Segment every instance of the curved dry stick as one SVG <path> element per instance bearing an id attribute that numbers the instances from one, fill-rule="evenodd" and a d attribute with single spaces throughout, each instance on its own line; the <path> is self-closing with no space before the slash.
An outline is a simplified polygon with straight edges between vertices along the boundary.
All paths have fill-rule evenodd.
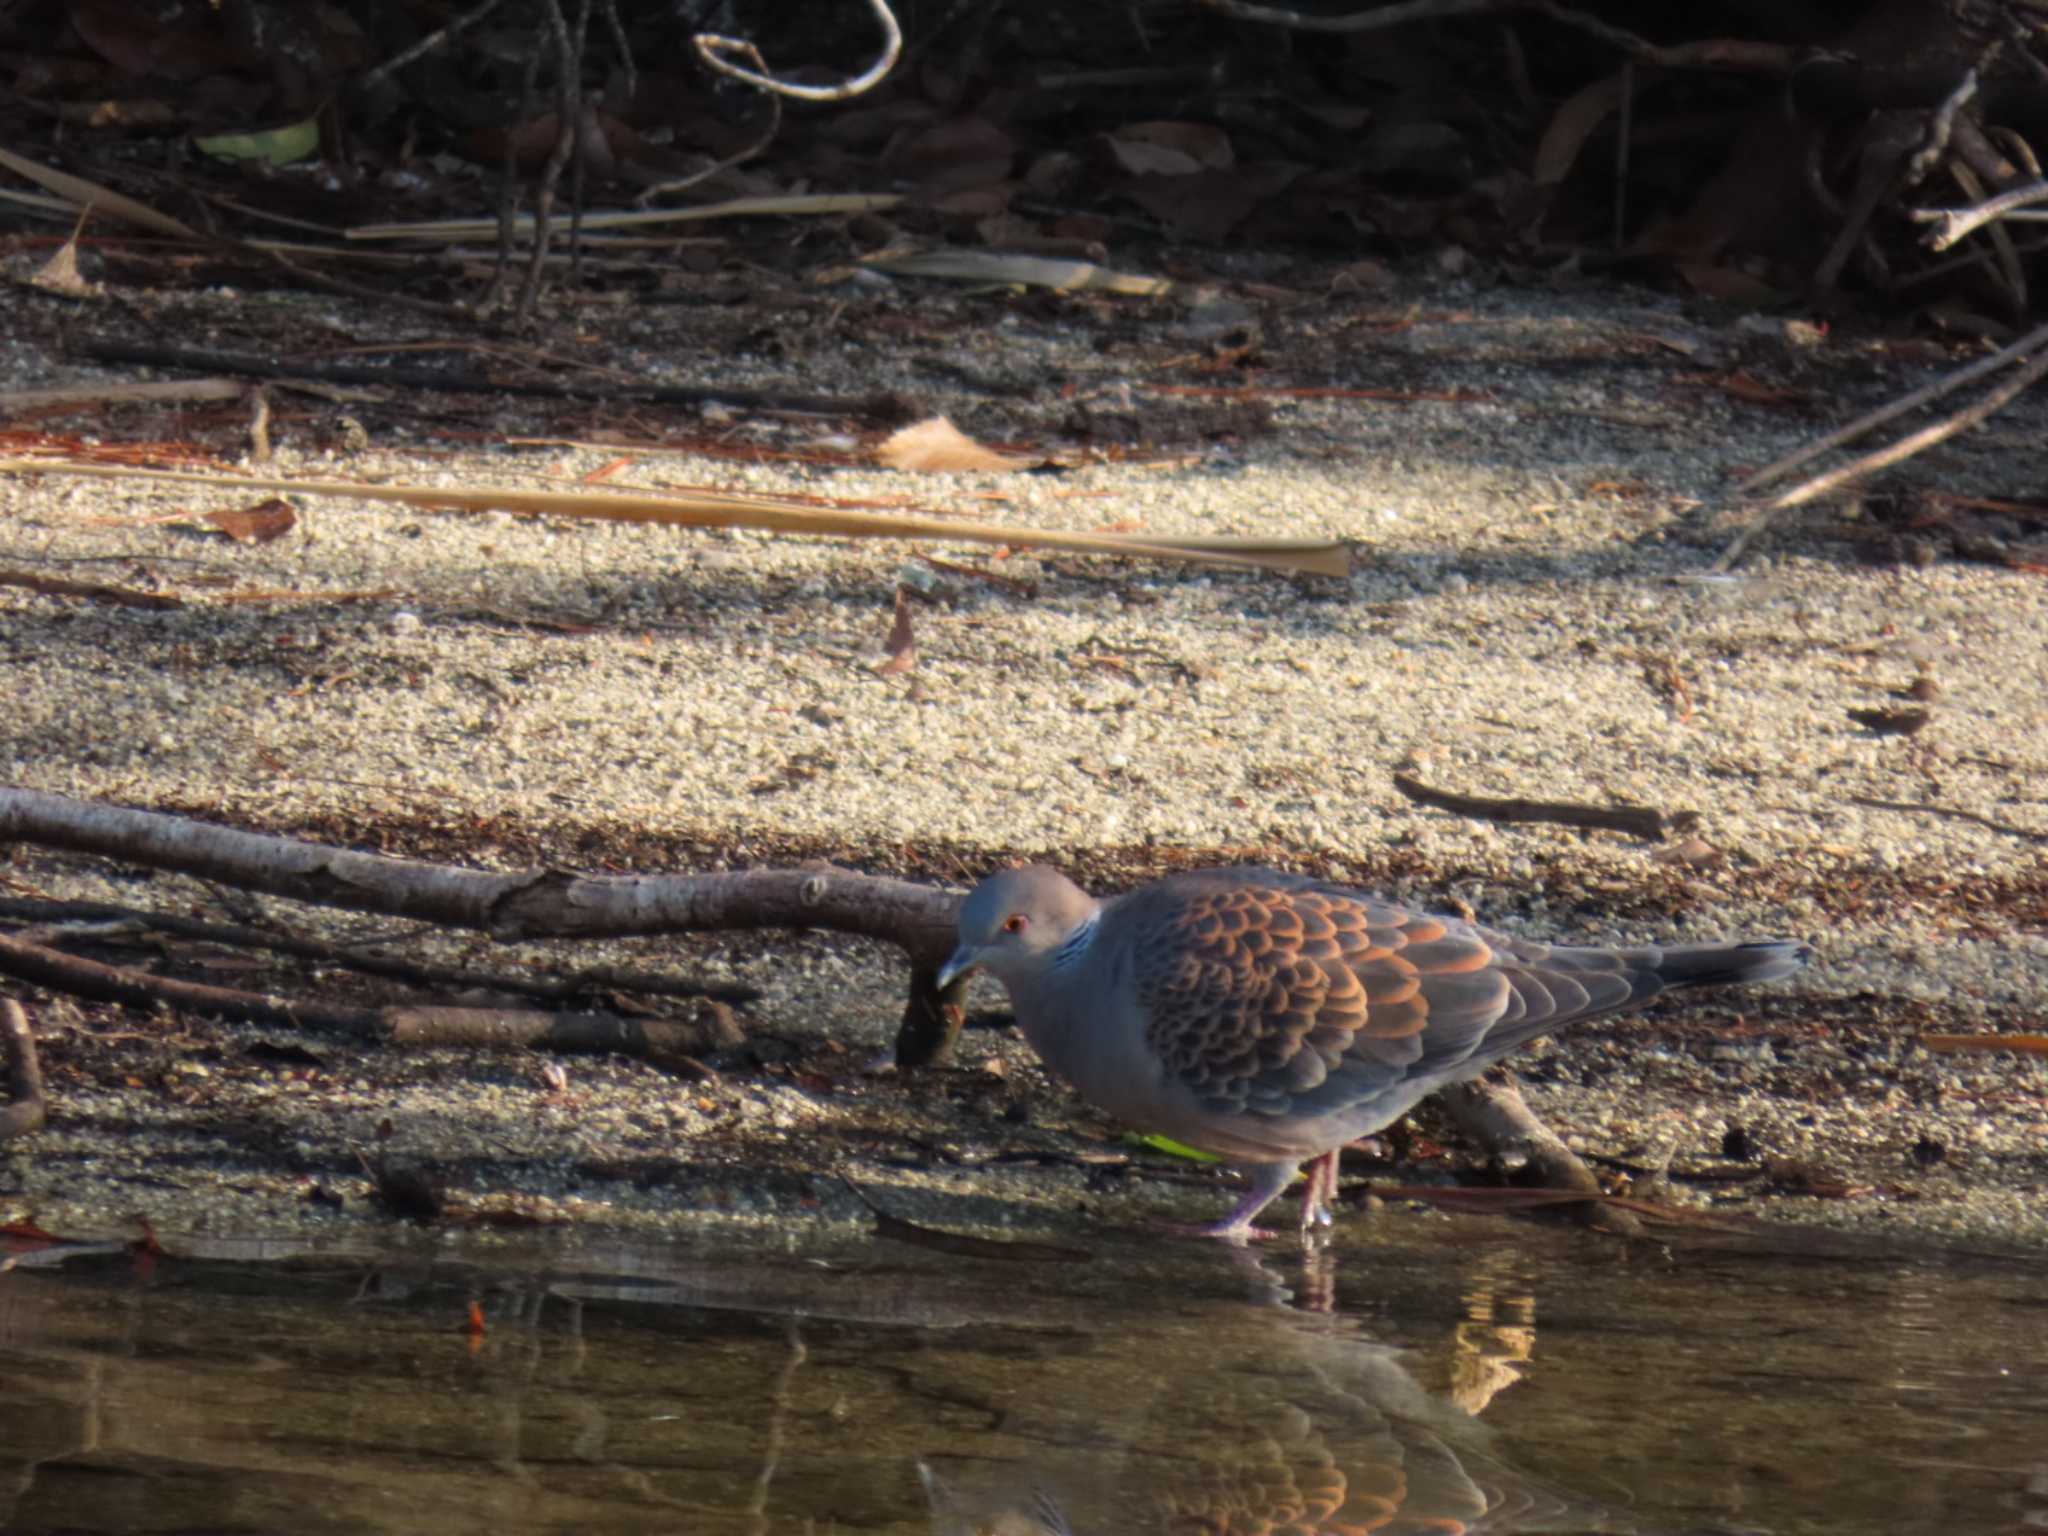
<path id="1" fill-rule="evenodd" d="M 501 941 L 543 938 L 592 938 L 773 927 L 829 929 L 893 942 L 935 966 L 952 947 L 957 894 L 886 877 L 869 876 L 823 864 L 703 875 L 591 877 L 553 868 L 503 874 L 341 849 L 32 790 L 0 789 L 0 843 L 19 841 L 138 863 L 317 905 L 410 918 L 485 932 Z"/>
<path id="2" fill-rule="evenodd" d="M 702 875 L 589 877 L 550 868 L 504 875 L 352 851 L 28 790 L 0 788 L 0 843 L 17 840 L 167 869 L 316 905 L 396 916 L 486 932 L 500 941 L 541 938 L 591 938 L 764 928 L 821 928 L 888 941 L 906 950 L 913 978 L 899 1038 L 899 1065 L 938 1065 L 949 1055 L 959 1031 L 961 983 L 942 996 L 931 986 L 936 969 L 953 945 L 958 894 L 887 877 L 868 876 L 826 865 Z"/>
<path id="3" fill-rule="evenodd" d="M 0 1110 L 0 1142 L 25 1135 L 41 1128 L 47 1121 L 47 1102 L 34 1040 L 25 1011 L 14 998 L 0 998 L 0 1055 L 5 1057 L 7 1085 L 13 1102 Z"/>
<path id="4" fill-rule="evenodd" d="M 885 0 L 868 0 L 886 36 L 882 53 L 868 70 L 835 86 L 823 87 L 801 86 L 776 80 L 772 76 L 731 64 L 723 55 L 729 53 L 749 53 L 759 62 L 759 55 L 747 41 L 713 33 L 698 34 L 692 39 L 704 63 L 715 71 L 776 95 L 814 102 L 834 102 L 848 99 L 875 87 L 893 68 L 901 53 L 903 39 L 900 27 Z"/>

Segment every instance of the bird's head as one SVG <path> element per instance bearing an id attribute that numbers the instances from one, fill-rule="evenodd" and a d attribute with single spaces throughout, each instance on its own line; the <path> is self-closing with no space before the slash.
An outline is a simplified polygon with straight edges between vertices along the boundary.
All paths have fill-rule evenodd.
<path id="1" fill-rule="evenodd" d="M 984 880 L 964 901 L 958 917 L 958 946 L 938 972 L 937 985 L 942 988 L 974 968 L 986 969 L 1007 987 L 1036 976 L 1056 949 L 1099 910 L 1096 902 L 1061 873 L 1043 865 L 1003 871 Z"/>

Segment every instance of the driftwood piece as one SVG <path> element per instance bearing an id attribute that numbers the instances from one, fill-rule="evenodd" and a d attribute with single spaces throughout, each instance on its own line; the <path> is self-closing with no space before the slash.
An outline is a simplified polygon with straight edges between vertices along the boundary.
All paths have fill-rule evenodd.
<path id="1" fill-rule="evenodd" d="M 1503 822 L 1540 822 L 1615 831 L 1654 842 L 1663 841 L 1670 832 L 1686 832 L 1699 823 L 1697 812 L 1665 813 L 1650 807 L 1627 805 L 1600 806 L 1515 798 L 1478 797 L 1434 789 L 1408 775 L 1396 773 L 1393 783 L 1402 794 L 1418 803 L 1472 817 Z"/>
<path id="2" fill-rule="evenodd" d="M 1544 1187 L 1581 1192 L 1589 1198 L 1581 1209 L 1583 1221 L 1596 1228 L 1632 1237 L 1644 1233 L 1639 1217 L 1609 1203 L 1594 1173 L 1529 1107 L 1509 1072 L 1496 1066 L 1482 1078 L 1442 1089 L 1437 1098 L 1456 1125 L 1491 1155 L 1524 1153 L 1536 1178 Z"/>
<path id="3" fill-rule="evenodd" d="M 47 1122 L 47 1102 L 34 1039 L 24 1008 L 13 998 L 0 998 L 0 1057 L 11 1102 L 0 1110 L 0 1142 L 32 1133 Z"/>

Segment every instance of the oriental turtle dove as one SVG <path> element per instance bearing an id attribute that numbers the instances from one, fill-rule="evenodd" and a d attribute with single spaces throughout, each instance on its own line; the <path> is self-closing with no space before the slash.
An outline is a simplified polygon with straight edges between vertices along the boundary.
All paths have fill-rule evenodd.
<path id="1" fill-rule="evenodd" d="M 1023 1033 L 1049 1066 L 1095 1105 L 1140 1128 L 1163 1134 L 1241 1166 L 1250 1188 L 1230 1215 L 1197 1231 L 1238 1240 L 1257 1233 L 1252 1221 L 1311 1159 L 1301 1225 L 1328 1220 L 1339 1147 L 1387 1126 L 1436 1088 L 1474 1075 L 1526 1042 L 1577 1021 L 1637 1006 L 1672 988 L 1771 981 L 1791 975 L 1812 957 L 1805 944 L 1789 941 L 1622 948 L 1553 946 L 1510 938 L 1452 917 L 1424 915 L 1360 890 L 1259 868 L 1184 872 L 1100 903 L 1052 868 L 1034 867 L 996 873 L 971 892 L 959 912 L 959 944 L 938 975 L 941 986 L 979 966 L 1006 986 Z"/>

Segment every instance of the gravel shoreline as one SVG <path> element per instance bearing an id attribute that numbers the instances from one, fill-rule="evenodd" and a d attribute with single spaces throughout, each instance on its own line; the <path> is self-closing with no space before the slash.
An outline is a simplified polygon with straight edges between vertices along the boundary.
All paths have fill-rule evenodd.
<path id="1" fill-rule="evenodd" d="M 2048 584 L 2035 571 L 1934 557 L 1854 506 L 1796 519 L 1732 580 L 1703 580 L 1732 466 L 1758 464 L 1927 375 L 1874 342 L 1699 317 L 1654 294 L 1447 290 L 1329 299 L 1303 274 L 1301 303 L 1249 305 L 1269 367 L 1228 410 L 1145 393 L 1158 360 L 1187 352 L 1213 315 L 1089 302 L 1070 307 L 898 285 L 865 288 L 833 327 L 804 309 L 771 359 L 704 330 L 742 322 L 696 310 L 577 316 L 593 358 L 673 381 L 912 393 L 984 438 L 1041 443 L 1134 432 L 1175 452 L 1047 474 L 912 475 L 814 464 L 643 457 L 613 481 L 898 501 L 1043 527 L 1344 537 L 1360 552 L 1349 581 L 920 545 L 1002 581 L 932 569 L 911 546 L 312 503 L 279 542 L 235 546 L 190 519 L 236 498 L 44 477 L 0 476 L 0 566 L 179 592 L 188 606 L 156 612 L 0 588 L 0 782 L 487 867 L 723 868 L 817 856 L 962 886 L 1011 855 L 1048 856 L 1105 890 L 1195 858 L 1309 867 L 1547 939 L 1805 937 L 1821 957 L 1798 983 L 1594 1026 L 1518 1059 L 1532 1106 L 1578 1150 L 1644 1170 L 1671 1153 L 1673 1199 L 1707 1208 L 1977 1240 L 2048 1244 L 2048 1065 L 2036 1057 L 1928 1052 L 1922 1034 L 2040 1030 L 2048 981 Z M 138 1017 L 26 994 L 45 1053 L 54 1122 L 0 1153 L 0 1218 L 103 1231 L 142 1211 L 163 1230 L 267 1231 L 379 1219 L 353 1146 L 428 1164 L 469 1206 L 655 1233 L 701 1223 L 865 1222 L 841 1172 L 913 1220 L 1056 1232 L 1215 1204 L 1047 1083 L 1014 1036 L 970 1031 L 959 1070 L 909 1076 L 875 1068 L 902 1006 L 901 963 L 860 942 L 807 933 L 505 952 L 464 934 L 407 939 L 405 953 L 491 966 L 624 960 L 758 986 L 744 1022 L 761 1045 L 699 1084 L 629 1061 L 368 1053 L 289 1030 Z M 622 455 L 564 444 L 449 453 L 402 400 L 365 407 L 373 448 L 350 450 L 332 405 L 281 414 L 277 474 L 565 487 Z M 16 845 L 0 893 L 254 915 L 331 936 L 393 929 Z M 1399 770 L 1446 789 L 1698 812 L 1694 833 L 1661 845 L 1559 827 L 1488 825 L 1411 805 L 1391 785 Z M 2030 402 L 1905 468 L 1907 482 L 1998 497 L 2048 440 L 2048 407 Z M 183 294 L 157 301 L 164 323 L 288 336 L 290 303 Z M 944 329 L 948 357 L 1019 390 L 998 400 L 945 390 L 929 347 L 863 347 L 886 313 Z M 357 984 L 333 974 L 185 946 L 174 963 L 288 993 Z M 10 388 L 76 380 L 31 320 L 8 354 Z M 914 589 L 915 667 L 878 671 L 899 585 Z M 828 423 L 758 419 L 731 434 L 783 449 L 840 440 Z M 1283 383 L 1457 392 L 1404 404 L 1280 394 Z M 232 421 L 136 415 L 135 436 L 235 439 Z M 1881 735 L 1848 711 L 1909 707 L 1917 683 L 1933 720 L 1914 735 Z M 1710 382 L 1733 368 L 1786 388 L 1799 407 L 1747 405 Z M 493 406 L 493 437 L 567 435 L 556 425 Z M 257 603 L 208 599 L 258 589 L 389 597 Z"/>

